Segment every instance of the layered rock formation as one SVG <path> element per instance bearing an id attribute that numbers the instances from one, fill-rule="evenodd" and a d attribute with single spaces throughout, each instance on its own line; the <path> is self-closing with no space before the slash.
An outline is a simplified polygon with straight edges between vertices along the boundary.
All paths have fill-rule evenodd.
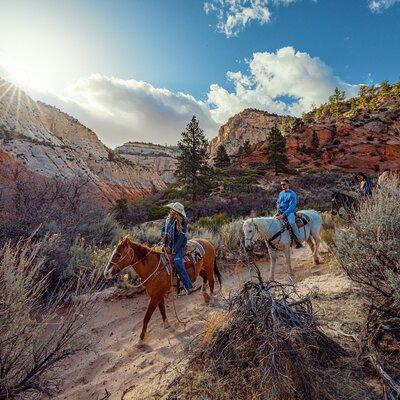
<path id="1" fill-rule="evenodd" d="M 246 109 L 241 112 L 231 117 L 226 124 L 222 125 L 219 130 L 218 136 L 210 141 L 210 152 L 211 156 L 214 156 L 217 149 L 222 143 L 226 148 L 228 155 L 232 155 L 236 154 L 240 146 L 247 140 L 253 145 L 265 141 L 269 130 L 275 125 L 279 126 L 283 117 L 263 111 L 255 109 Z"/>
<path id="2" fill-rule="evenodd" d="M 133 142 L 129 142 L 116 148 L 115 151 L 120 155 L 138 166 L 146 166 L 157 174 L 167 183 L 171 183 L 175 181 L 174 175 L 177 165 L 177 160 L 176 158 L 179 154 L 178 148 L 173 146 L 163 146 L 149 143 Z"/>
<path id="3" fill-rule="evenodd" d="M 378 105 L 374 111 L 368 112 L 362 112 L 351 118 L 327 119 L 318 122 L 314 119 L 301 121 L 293 131 L 286 135 L 287 143 L 287 151 L 290 166 L 295 167 L 317 168 L 330 170 L 334 169 L 348 171 L 364 171 L 370 173 L 381 171 L 385 168 L 400 169 L 400 99 L 392 98 L 383 104 Z M 252 150 L 248 156 L 239 160 L 242 165 L 266 162 L 263 151 L 267 145 L 267 134 L 272 125 L 282 123 L 282 117 L 255 110 L 246 110 L 230 118 L 229 122 L 220 128 L 219 135 L 212 141 L 210 149 L 214 154 L 219 145 L 225 144 L 229 155 L 235 154 L 246 139 L 252 144 Z"/>
<path id="4" fill-rule="evenodd" d="M 12 159 L 14 163 L 22 165 L 28 170 L 47 177 L 58 176 L 66 178 L 73 178 L 77 177 L 87 180 L 89 184 L 94 185 L 103 199 L 112 201 L 120 197 L 134 198 L 148 194 L 155 189 L 161 189 L 165 188 L 165 182 L 157 172 L 151 167 L 134 163 L 107 148 L 98 138 L 94 132 L 81 124 L 77 120 L 55 108 L 33 100 L 22 91 L 3 80 L 0 80 L 0 150 L 3 155 L 2 159 Z"/>

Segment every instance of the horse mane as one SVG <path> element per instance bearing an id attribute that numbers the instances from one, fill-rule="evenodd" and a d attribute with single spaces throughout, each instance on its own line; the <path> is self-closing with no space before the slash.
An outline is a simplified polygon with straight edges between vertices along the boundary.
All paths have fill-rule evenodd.
<path id="1" fill-rule="evenodd" d="M 117 245 L 128 243 L 132 249 L 133 249 L 136 256 L 140 259 L 144 258 L 148 253 L 152 251 L 152 249 L 148 246 L 147 245 L 136 242 L 133 240 L 127 235 L 120 239 L 120 240 Z"/>

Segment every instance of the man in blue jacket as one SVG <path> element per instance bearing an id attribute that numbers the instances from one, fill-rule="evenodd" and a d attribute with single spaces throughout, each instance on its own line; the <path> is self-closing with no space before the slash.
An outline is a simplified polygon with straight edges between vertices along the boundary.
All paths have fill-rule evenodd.
<path id="1" fill-rule="evenodd" d="M 290 189 L 289 180 L 285 179 L 281 181 L 281 186 L 282 190 L 279 194 L 277 201 L 277 206 L 279 214 L 276 218 L 281 220 L 286 218 L 290 224 L 296 245 L 296 249 L 302 247 L 299 237 L 300 233 L 295 220 L 295 213 L 297 205 L 297 196 L 295 192 Z"/>

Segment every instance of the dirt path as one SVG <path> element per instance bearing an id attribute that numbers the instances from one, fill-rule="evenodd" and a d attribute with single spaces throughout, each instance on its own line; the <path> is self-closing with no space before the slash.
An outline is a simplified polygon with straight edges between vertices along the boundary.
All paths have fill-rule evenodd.
<path id="1" fill-rule="evenodd" d="M 210 306 L 205 305 L 200 291 L 187 297 L 178 298 L 175 303 L 178 315 L 188 323 L 184 327 L 176 321 L 171 296 L 167 301 L 166 307 L 171 327 L 167 330 L 163 328 L 158 310 L 154 313 L 150 323 L 145 347 L 140 349 L 135 346 L 148 300 L 146 295 L 142 294 L 130 299 L 122 299 L 100 300 L 98 312 L 87 328 L 87 334 L 92 338 L 91 352 L 78 355 L 65 366 L 63 390 L 57 399 L 96 400 L 105 399 L 107 394 L 110 393 L 109 399 L 146 399 L 157 398 L 174 375 L 170 372 L 159 374 L 164 370 L 170 370 L 186 352 L 187 347 L 191 345 L 193 338 L 200 333 L 204 322 L 210 314 L 221 306 L 223 299 L 249 279 L 249 271 L 241 265 L 223 269 L 223 289 L 215 295 Z M 330 269 L 329 262 L 313 267 L 311 254 L 308 248 L 298 250 L 294 250 L 293 258 L 294 274 L 302 291 L 306 291 L 316 286 L 328 291 L 341 291 L 349 283 Z M 286 271 L 282 255 L 277 262 L 276 280 L 287 281 Z M 258 263 L 264 277 L 268 276 L 268 263 Z M 124 390 L 131 389 L 123 396 Z M 326 260 L 327 255 L 323 254 Z"/>

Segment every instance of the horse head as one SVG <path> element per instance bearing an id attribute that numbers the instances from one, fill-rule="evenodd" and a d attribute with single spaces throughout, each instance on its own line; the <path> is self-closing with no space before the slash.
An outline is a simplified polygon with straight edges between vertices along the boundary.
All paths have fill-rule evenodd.
<path id="1" fill-rule="evenodd" d="M 109 280 L 113 278 L 117 274 L 132 263 L 135 256 L 135 253 L 131 246 L 132 242 L 128 236 L 125 236 L 120 239 L 112 253 L 103 273 L 105 279 Z"/>
<path id="2" fill-rule="evenodd" d="M 258 228 L 253 218 L 252 218 L 245 220 L 243 224 L 243 229 L 245 240 L 245 246 L 246 250 L 251 250 L 252 246 L 253 247 L 254 243 L 258 236 L 259 235 Z"/>
<path id="3" fill-rule="evenodd" d="M 332 215 L 336 215 L 342 206 L 341 202 L 339 201 L 341 192 L 334 191 L 332 196 L 331 203 L 331 213 Z"/>

